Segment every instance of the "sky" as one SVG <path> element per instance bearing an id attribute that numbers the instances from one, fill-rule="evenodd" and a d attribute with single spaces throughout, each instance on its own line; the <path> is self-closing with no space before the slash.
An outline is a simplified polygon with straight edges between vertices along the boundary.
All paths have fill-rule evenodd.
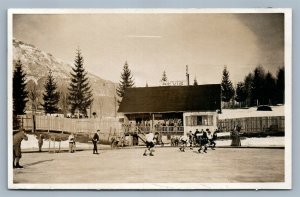
<path id="1" fill-rule="evenodd" d="M 144 87 L 147 82 L 149 86 L 159 86 L 163 71 L 165 70 L 169 81 L 186 81 L 186 65 L 188 65 L 191 84 L 196 76 L 198 84 L 211 84 L 220 83 L 224 66 L 228 69 L 233 84 L 242 81 L 249 72 L 253 71 L 256 66 L 261 65 L 268 71 L 275 75 L 279 67 L 284 66 L 284 14 L 241 14 L 185 13 L 168 14 L 156 13 L 148 14 L 126 13 L 101 14 L 13 14 L 13 37 L 35 46 L 44 51 L 52 54 L 63 61 L 73 64 L 77 47 L 80 47 L 84 60 L 84 66 L 86 70 L 98 76 L 115 82 L 119 82 L 124 63 L 127 61 L 137 87 Z"/>

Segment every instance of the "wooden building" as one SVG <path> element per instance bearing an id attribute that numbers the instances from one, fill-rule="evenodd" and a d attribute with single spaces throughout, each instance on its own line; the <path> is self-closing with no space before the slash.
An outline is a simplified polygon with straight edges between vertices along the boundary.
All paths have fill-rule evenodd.
<path id="1" fill-rule="evenodd" d="M 129 128 L 137 128 L 143 131 L 158 131 L 164 134 L 173 134 L 182 135 L 190 131 L 195 132 L 196 129 L 205 129 L 209 128 L 211 130 L 217 128 L 218 111 L 221 110 L 221 88 L 220 84 L 211 84 L 207 85 L 183 86 L 140 87 L 136 88 L 129 88 L 127 89 L 119 107 L 118 112 L 123 114 L 125 117 L 124 124 L 129 126 Z"/>

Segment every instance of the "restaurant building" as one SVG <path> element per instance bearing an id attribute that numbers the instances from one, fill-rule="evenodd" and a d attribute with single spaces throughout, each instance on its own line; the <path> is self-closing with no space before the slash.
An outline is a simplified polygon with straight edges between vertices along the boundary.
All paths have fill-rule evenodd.
<path id="1" fill-rule="evenodd" d="M 178 86 L 143 87 L 131 88 L 126 89 L 125 94 L 119 106 L 118 112 L 124 115 L 124 125 L 128 125 L 128 130 L 134 128 L 140 131 L 158 131 L 164 135 L 168 136 L 173 135 L 182 135 L 190 131 L 195 132 L 195 130 L 208 129 L 213 130 L 217 128 L 218 113 L 221 109 L 221 88 L 220 84 L 210 84 L 208 85 Z"/>

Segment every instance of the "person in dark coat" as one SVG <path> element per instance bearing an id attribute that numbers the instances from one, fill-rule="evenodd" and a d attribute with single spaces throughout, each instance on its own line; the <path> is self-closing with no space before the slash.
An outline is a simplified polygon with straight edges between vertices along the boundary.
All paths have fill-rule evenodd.
<path id="1" fill-rule="evenodd" d="M 22 168 L 24 167 L 20 165 L 19 162 L 22 156 L 21 147 L 21 143 L 23 139 L 27 141 L 28 139 L 28 138 L 25 132 L 25 129 L 20 129 L 19 132 L 13 135 L 13 168 Z"/>
<path id="2" fill-rule="evenodd" d="M 203 146 L 204 147 L 204 151 L 202 152 L 207 153 L 207 148 L 208 138 L 207 133 L 208 129 L 206 129 L 206 131 L 202 131 L 204 132 L 203 133 L 200 139 L 200 147 L 198 151 L 200 154 Z"/>
<path id="3" fill-rule="evenodd" d="M 74 153 L 75 151 L 75 146 L 76 146 L 75 142 L 76 144 L 75 140 L 75 136 L 71 133 L 69 136 L 68 141 L 69 139 L 69 151 L 70 153 Z"/>
<path id="4" fill-rule="evenodd" d="M 194 134 L 193 134 L 191 130 L 189 133 L 189 139 L 190 149 L 193 150 Z"/>
<path id="5" fill-rule="evenodd" d="M 231 133 L 232 143 L 231 141 L 231 146 L 241 146 L 240 133 L 241 127 L 238 126 L 237 125 Z"/>
<path id="6" fill-rule="evenodd" d="M 195 144 L 198 145 L 200 144 L 198 137 L 200 133 L 200 132 L 197 128 L 194 134 Z"/>
<path id="7" fill-rule="evenodd" d="M 43 151 L 42 150 L 43 142 L 43 138 L 42 134 L 39 134 L 38 138 L 38 142 L 39 152 Z"/>
<path id="8" fill-rule="evenodd" d="M 98 154 L 97 144 L 100 140 L 99 134 L 100 130 L 97 130 L 97 133 L 96 131 L 92 139 L 93 145 L 93 154 Z"/>

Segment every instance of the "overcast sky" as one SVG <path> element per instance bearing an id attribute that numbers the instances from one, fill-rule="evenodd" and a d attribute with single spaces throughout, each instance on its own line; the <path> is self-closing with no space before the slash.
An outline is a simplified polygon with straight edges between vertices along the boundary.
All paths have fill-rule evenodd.
<path id="1" fill-rule="evenodd" d="M 266 71 L 270 70 L 274 75 L 280 66 L 284 66 L 284 19 L 283 14 L 111 14 L 67 15 L 63 14 L 49 15 L 17 15 L 13 16 L 13 36 L 18 39 L 34 45 L 43 51 L 51 53 L 56 57 L 72 64 L 77 47 L 80 47 L 85 61 L 84 66 L 87 70 L 103 78 L 116 82 L 120 81 L 120 75 L 125 61 L 127 61 L 134 77 L 136 86 L 145 86 L 147 80 L 149 86 L 157 86 L 165 69 L 168 79 L 172 81 L 179 80 L 185 80 L 185 65 L 189 66 L 190 79 L 191 83 L 196 75 L 199 84 L 220 83 L 224 64 L 229 69 L 231 80 L 235 83 L 243 80 L 244 76 L 254 69 L 258 65 L 263 65 Z"/>

